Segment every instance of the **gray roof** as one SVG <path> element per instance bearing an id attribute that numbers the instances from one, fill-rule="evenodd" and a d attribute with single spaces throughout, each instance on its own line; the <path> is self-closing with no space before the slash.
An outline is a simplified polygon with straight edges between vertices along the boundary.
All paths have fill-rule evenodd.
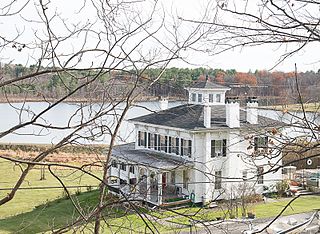
<path id="1" fill-rule="evenodd" d="M 178 128 L 190 130 L 205 128 L 204 123 L 203 109 L 204 107 L 203 105 L 189 104 L 185 104 L 162 111 L 139 117 L 131 119 L 131 121 L 139 122 L 156 125 Z M 211 107 L 211 128 L 229 128 L 226 124 L 226 116 L 225 105 L 216 105 Z M 281 122 L 266 117 L 260 116 L 258 118 L 258 124 L 256 125 L 249 124 L 246 120 L 246 113 L 244 110 L 240 110 L 240 127 L 247 127 L 252 126 L 257 127 L 270 127 L 277 126 L 281 125 Z"/>
<path id="2" fill-rule="evenodd" d="M 115 146 L 112 151 L 112 156 L 129 162 L 133 164 L 135 163 L 149 167 L 166 170 L 170 170 L 194 165 L 192 161 L 185 157 L 175 156 L 169 155 L 165 153 L 157 152 L 146 149 L 134 149 L 135 143 L 130 143 L 126 144 Z"/>
<path id="3" fill-rule="evenodd" d="M 214 83 L 208 80 L 204 80 L 206 81 L 200 81 L 196 82 L 192 87 L 189 88 L 195 88 L 199 89 L 197 88 L 208 89 L 220 89 L 229 90 L 230 88 L 225 86 Z"/>

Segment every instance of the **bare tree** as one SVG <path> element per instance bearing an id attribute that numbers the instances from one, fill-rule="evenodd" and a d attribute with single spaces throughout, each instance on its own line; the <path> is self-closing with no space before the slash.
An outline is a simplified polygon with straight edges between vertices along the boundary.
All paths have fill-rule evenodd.
<path id="1" fill-rule="evenodd" d="M 17 124 L 8 127 L 0 132 L 0 138 L 16 135 L 52 137 L 52 132 L 58 133 L 59 137 L 50 139 L 52 145 L 35 156 L 25 159 L 2 155 L 3 159 L 28 166 L 21 168 L 21 174 L 11 190 L 0 199 L 0 205 L 4 205 L 12 200 L 30 172 L 38 166 L 48 167 L 49 172 L 59 181 L 73 203 L 77 213 L 73 223 L 56 231 L 58 233 L 75 228 L 82 228 L 94 220 L 94 233 L 102 232 L 101 223 L 106 217 L 101 213 L 114 203 L 105 199 L 108 189 L 107 185 L 109 162 L 111 151 L 116 142 L 125 140 L 119 134 L 120 127 L 134 102 L 141 99 L 149 87 L 157 82 L 163 71 L 173 60 L 184 59 L 181 53 L 197 43 L 205 32 L 202 25 L 197 25 L 187 32 L 183 31 L 179 20 L 174 16 L 167 14 L 161 4 L 156 1 L 76 1 L 72 3 L 45 1 L 39 1 L 8 1 L 0 5 L 1 18 L 17 30 L 13 32 L 3 30 L 1 34 L 1 59 L 2 71 L 0 81 L 2 100 L 16 112 Z M 61 178 L 53 171 L 57 167 L 65 167 L 80 171 L 93 177 L 100 181 L 99 201 L 91 211 L 85 212 L 73 198 Z M 65 146 L 72 145 L 92 144 L 98 142 L 106 143 L 108 147 L 103 158 L 98 158 L 89 164 L 76 167 L 60 163 L 51 163 L 46 160 L 51 153 Z M 61 113 L 63 120 L 60 124 L 52 121 L 47 116 L 64 102 L 74 102 L 71 113 Z M 131 210 L 135 210 L 145 222 L 147 227 L 152 231 L 147 221 L 131 201 L 125 199 L 119 203 L 128 203 Z M 103 177 L 98 177 L 89 171 L 89 166 L 100 166 L 103 170 Z M 152 67 L 160 68 L 160 72 L 153 77 L 144 76 L 145 70 Z M 31 109 L 27 101 L 39 101 L 43 103 L 39 110 Z M 18 61 L 24 65 L 15 65 Z"/>

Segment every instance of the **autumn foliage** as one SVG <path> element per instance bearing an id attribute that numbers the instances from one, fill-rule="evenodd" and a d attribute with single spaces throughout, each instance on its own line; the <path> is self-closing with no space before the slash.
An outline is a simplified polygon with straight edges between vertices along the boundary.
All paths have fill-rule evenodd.
<path id="1" fill-rule="evenodd" d="M 237 72 L 234 79 L 236 83 L 244 84 L 247 85 L 256 86 L 257 84 L 257 80 L 256 76 L 250 73 L 238 72 Z"/>

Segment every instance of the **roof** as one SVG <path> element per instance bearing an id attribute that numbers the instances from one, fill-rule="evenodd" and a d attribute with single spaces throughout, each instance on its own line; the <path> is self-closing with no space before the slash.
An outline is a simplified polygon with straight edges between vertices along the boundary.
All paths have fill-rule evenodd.
<path id="1" fill-rule="evenodd" d="M 193 86 L 190 87 L 190 89 L 217 89 L 230 90 L 230 88 L 225 86 L 214 83 L 208 80 L 204 80 L 206 81 L 200 81 L 196 82 Z"/>
<path id="2" fill-rule="evenodd" d="M 112 156 L 132 163 L 136 163 L 142 165 L 159 169 L 168 170 L 176 169 L 181 167 L 192 166 L 193 162 L 189 160 L 185 157 L 176 156 L 174 157 L 165 153 L 152 151 L 147 149 L 135 149 L 135 143 L 126 144 L 115 146 L 112 151 Z"/>
<path id="3" fill-rule="evenodd" d="M 136 118 L 130 119 L 132 121 L 155 125 L 164 126 L 183 129 L 192 130 L 200 129 L 205 128 L 204 123 L 204 119 L 203 112 L 204 105 L 189 104 L 185 104 L 155 113 L 150 114 Z M 211 107 L 211 128 L 229 128 L 226 124 L 226 114 L 225 105 L 216 105 Z M 260 116 L 258 118 L 258 127 L 272 127 L 281 125 L 281 122 L 266 117 Z M 246 121 L 246 110 L 240 110 L 240 127 L 257 126 L 250 124 Z"/>

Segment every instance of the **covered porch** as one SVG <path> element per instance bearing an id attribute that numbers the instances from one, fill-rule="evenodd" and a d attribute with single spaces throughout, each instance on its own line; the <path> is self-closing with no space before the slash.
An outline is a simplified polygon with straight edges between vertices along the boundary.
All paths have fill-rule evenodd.
<path id="1" fill-rule="evenodd" d="M 110 168 L 109 169 L 109 183 L 112 187 L 120 189 L 127 196 L 131 198 L 140 198 L 151 204 L 164 206 L 176 203 L 190 202 L 192 194 L 189 190 L 189 186 L 191 175 L 191 170 L 192 164 L 189 162 L 181 162 L 166 158 L 160 153 L 154 153 L 147 150 L 135 150 L 131 151 L 126 154 L 122 151 L 121 157 L 117 157 L 113 154 Z"/>

